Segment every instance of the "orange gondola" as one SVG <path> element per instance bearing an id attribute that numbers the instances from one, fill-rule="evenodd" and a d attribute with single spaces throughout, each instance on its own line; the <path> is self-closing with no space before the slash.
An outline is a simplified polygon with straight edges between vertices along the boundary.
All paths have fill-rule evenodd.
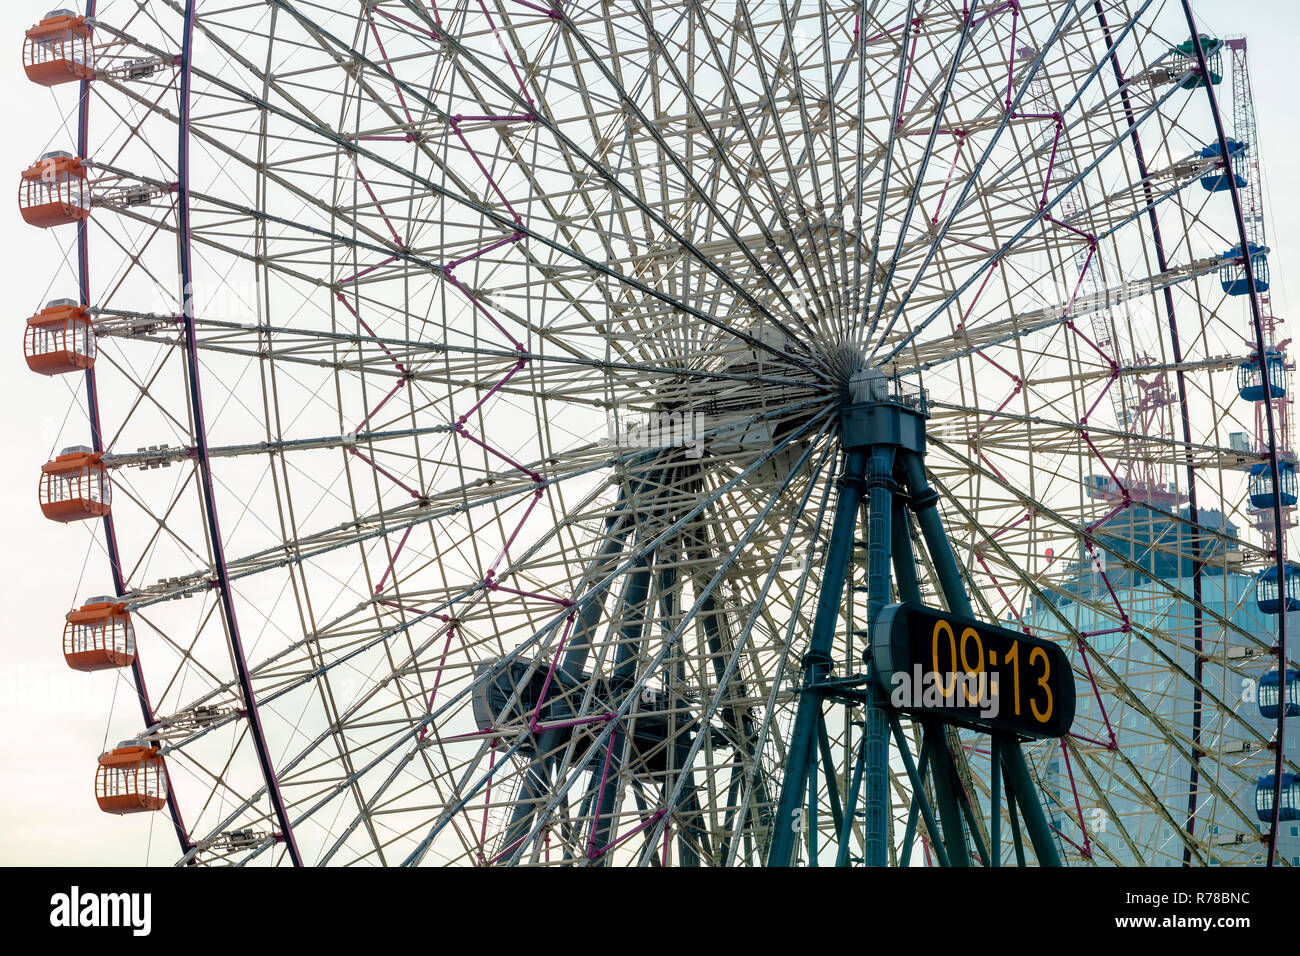
<path id="1" fill-rule="evenodd" d="M 100 597 L 67 614 L 62 647 L 67 663 L 74 670 L 89 671 L 130 666 L 134 660 L 135 648 L 135 636 L 130 614 L 125 605 L 109 597 Z"/>
<path id="2" fill-rule="evenodd" d="M 94 75 L 91 29 L 85 18 L 68 9 L 50 11 L 38 24 L 26 31 L 23 56 L 24 69 L 29 80 L 44 86 L 52 86 L 64 83 L 92 79 Z"/>
<path id="3" fill-rule="evenodd" d="M 64 450 L 57 458 L 43 466 L 39 489 L 39 501 L 43 514 L 51 520 L 66 522 L 104 516 L 109 513 L 111 502 L 111 486 L 100 455 L 85 446 L 78 446 Z"/>
<path id="4" fill-rule="evenodd" d="M 24 352 L 27 365 L 31 370 L 44 375 L 53 375 L 82 371 L 93 366 L 96 354 L 94 327 L 88 308 L 69 299 L 52 300 L 40 313 L 28 319 L 24 339 Z"/>
<path id="5" fill-rule="evenodd" d="M 32 166 L 23 172 L 19 192 L 19 206 L 22 217 L 29 224 L 43 228 L 79 222 L 89 217 L 91 204 L 91 190 L 86 171 L 81 159 L 61 150 L 46 153 Z"/>
<path id="6" fill-rule="evenodd" d="M 168 782 L 163 759 L 156 748 L 127 742 L 100 756 L 95 781 L 95 794 L 98 805 L 104 812 L 120 814 L 161 810 L 166 805 Z"/>

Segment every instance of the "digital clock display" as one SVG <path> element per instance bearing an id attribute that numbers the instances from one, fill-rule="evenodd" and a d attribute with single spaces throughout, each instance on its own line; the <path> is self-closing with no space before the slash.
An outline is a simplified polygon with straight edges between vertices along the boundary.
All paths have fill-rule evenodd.
<path id="1" fill-rule="evenodd" d="M 892 706 L 906 713 L 937 716 L 954 723 L 983 730 L 997 730 L 1034 738 L 1060 737 L 1068 732 L 1075 714 L 1075 690 L 1072 672 L 1064 651 L 1054 643 L 1001 627 L 912 604 L 894 604 L 884 608 L 873 633 L 871 650 L 876 673 Z"/>

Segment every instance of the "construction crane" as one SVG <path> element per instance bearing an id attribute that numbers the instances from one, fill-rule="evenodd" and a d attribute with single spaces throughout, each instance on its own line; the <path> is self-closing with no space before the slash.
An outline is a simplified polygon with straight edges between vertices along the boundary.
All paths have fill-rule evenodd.
<path id="1" fill-rule="evenodd" d="M 1238 189 L 1249 243 L 1251 247 L 1267 248 L 1267 239 L 1258 131 L 1245 37 L 1230 37 L 1224 42 L 1230 59 L 1234 137 L 1244 148 L 1231 160 L 1232 171 L 1246 183 Z M 1275 355 L 1281 357 L 1280 370 L 1289 371 L 1294 365 L 1283 355 L 1290 339 L 1279 341 L 1278 332 L 1281 321 L 1273 313 L 1270 289 L 1266 287 L 1259 292 L 1260 315 L 1266 339 L 1265 356 L 1253 356 L 1255 362 L 1265 362 Z M 1291 413 L 1292 399 L 1290 388 L 1285 386 L 1266 399 L 1273 408 L 1280 456 L 1294 467 L 1295 459 L 1291 438 Z M 1253 522 L 1262 535 L 1269 551 L 1276 547 L 1271 509 L 1252 509 Z M 1266 415 L 1264 402 L 1255 402 L 1254 449 L 1261 452 L 1266 446 Z M 1294 526 L 1293 508 L 1283 508 L 1283 528 Z"/>

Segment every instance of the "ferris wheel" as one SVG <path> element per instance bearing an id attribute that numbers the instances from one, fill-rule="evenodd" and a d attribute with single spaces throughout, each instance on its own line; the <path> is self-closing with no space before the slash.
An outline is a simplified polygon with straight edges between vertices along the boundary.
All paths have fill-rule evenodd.
<path id="1" fill-rule="evenodd" d="M 63 645 L 69 666 L 124 686 L 139 704 L 104 716 L 116 746 L 86 762 L 101 809 L 169 818 L 182 864 L 361 865 L 1213 864 L 1253 862 L 1299 812 L 1300 773 L 1278 733 L 1300 704 L 1285 646 L 1286 611 L 1300 609 L 1300 571 L 1283 556 L 1296 498 L 1284 333 L 1267 311 L 1268 251 L 1239 195 L 1258 182 L 1257 144 L 1234 139 L 1224 46 L 1179 3 L 956 0 L 593 2 L 502 0 L 220 3 L 94 1 L 50 13 L 26 35 L 25 68 L 55 96 L 68 135 L 22 175 L 22 216 L 70 252 L 53 301 L 37 304 L 24 341 L 32 370 L 76 382 L 62 453 L 42 468 L 39 504 L 69 545 L 99 553 L 99 584 L 71 598 Z"/>

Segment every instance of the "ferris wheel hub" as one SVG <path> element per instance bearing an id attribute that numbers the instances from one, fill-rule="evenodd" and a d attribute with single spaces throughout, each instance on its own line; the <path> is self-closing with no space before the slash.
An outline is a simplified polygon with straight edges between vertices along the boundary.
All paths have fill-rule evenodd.
<path id="1" fill-rule="evenodd" d="M 889 381 L 878 368 L 862 368 L 852 374 L 849 381 L 849 390 L 852 403 L 878 402 L 887 400 L 889 393 Z"/>

